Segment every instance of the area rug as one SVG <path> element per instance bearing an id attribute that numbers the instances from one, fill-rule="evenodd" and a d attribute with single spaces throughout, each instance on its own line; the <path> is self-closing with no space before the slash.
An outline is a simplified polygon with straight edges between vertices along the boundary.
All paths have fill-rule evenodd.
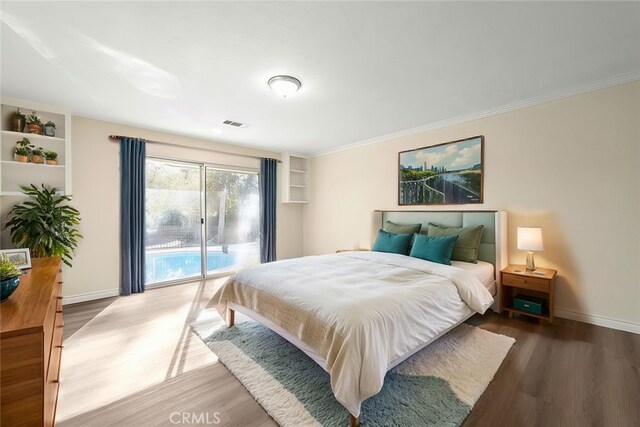
<path id="1" fill-rule="evenodd" d="M 382 391 L 364 402 L 360 418 L 362 427 L 387 426 L 460 426 L 491 381 L 515 341 L 514 339 L 465 324 L 461 324 L 438 340 L 414 355 L 387 373 Z M 282 426 L 331 426 L 344 427 L 349 425 L 349 413 L 333 396 L 328 374 L 303 352 L 269 329 L 249 319 L 244 319 L 231 328 L 224 327 L 218 315 L 216 319 L 201 320 L 191 326 L 198 335 L 277 423 Z"/>

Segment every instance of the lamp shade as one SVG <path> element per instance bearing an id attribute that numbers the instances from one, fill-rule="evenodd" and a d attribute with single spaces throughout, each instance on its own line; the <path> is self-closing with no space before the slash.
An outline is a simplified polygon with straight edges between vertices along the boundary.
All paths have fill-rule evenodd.
<path id="1" fill-rule="evenodd" d="M 534 251 L 543 251 L 542 229 L 538 227 L 518 227 L 517 232 L 517 246 L 519 250 Z"/>

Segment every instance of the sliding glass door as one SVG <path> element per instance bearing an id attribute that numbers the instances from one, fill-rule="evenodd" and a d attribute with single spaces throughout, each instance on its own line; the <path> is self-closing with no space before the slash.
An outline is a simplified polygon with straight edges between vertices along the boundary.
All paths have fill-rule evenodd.
<path id="1" fill-rule="evenodd" d="M 201 220 L 202 216 L 201 197 L 201 166 L 187 163 L 162 161 L 154 159 L 146 159 L 146 194 L 145 198 L 146 220 L 146 268 L 145 283 L 150 284 L 202 276 L 202 259 L 201 255 L 202 241 Z"/>
<path id="2" fill-rule="evenodd" d="M 194 163 L 147 158 L 146 166 L 146 285 L 152 285 L 204 277 L 235 270 L 242 267 L 259 263 L 259 196 L 257 172 L 231 170 Z"/>
<path id="3" fill-rule="evenodd" d="M 206 167 L 206 211 L 207 273 L 215 272 L 226 269 L 235 269 L 245 266 L 259 263 L 259 237 L 260 239 L 258 177 L 257 173 L 250 173 L 239 171 L 233 171 Z"/>

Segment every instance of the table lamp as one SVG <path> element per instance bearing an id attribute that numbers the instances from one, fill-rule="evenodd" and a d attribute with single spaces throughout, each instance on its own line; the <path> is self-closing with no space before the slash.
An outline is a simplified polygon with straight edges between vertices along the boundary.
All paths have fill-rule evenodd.
<path id="1" fill-rule="evenodd" d="M 526 263 L 526 271 L 535 271 L 534 252 L 543 250 L 542 231 L 541 227 L 517 227 L 517 246 L 519 250 L 524 250 L 528 251 Z"/>

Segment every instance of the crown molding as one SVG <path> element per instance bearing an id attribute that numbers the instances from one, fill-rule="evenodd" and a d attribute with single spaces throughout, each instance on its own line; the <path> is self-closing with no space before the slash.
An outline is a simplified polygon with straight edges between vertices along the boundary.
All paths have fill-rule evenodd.
<path id="1" fill-rule="evenodd" d="M 349 150 L 363 146 L 375 144 L 422 132 L 460 124 L 521 109 L 558 100 L 602 89 L 635 81 L 640 80 L 640 71 L 634 71 L 593 82 L 554 92 L 552 93 L 512 103 L 486 110 L 411 128 L 396 132 L 379 136 L 311 154 L 310 157 L 318 157 L 338 152 Z"/>

